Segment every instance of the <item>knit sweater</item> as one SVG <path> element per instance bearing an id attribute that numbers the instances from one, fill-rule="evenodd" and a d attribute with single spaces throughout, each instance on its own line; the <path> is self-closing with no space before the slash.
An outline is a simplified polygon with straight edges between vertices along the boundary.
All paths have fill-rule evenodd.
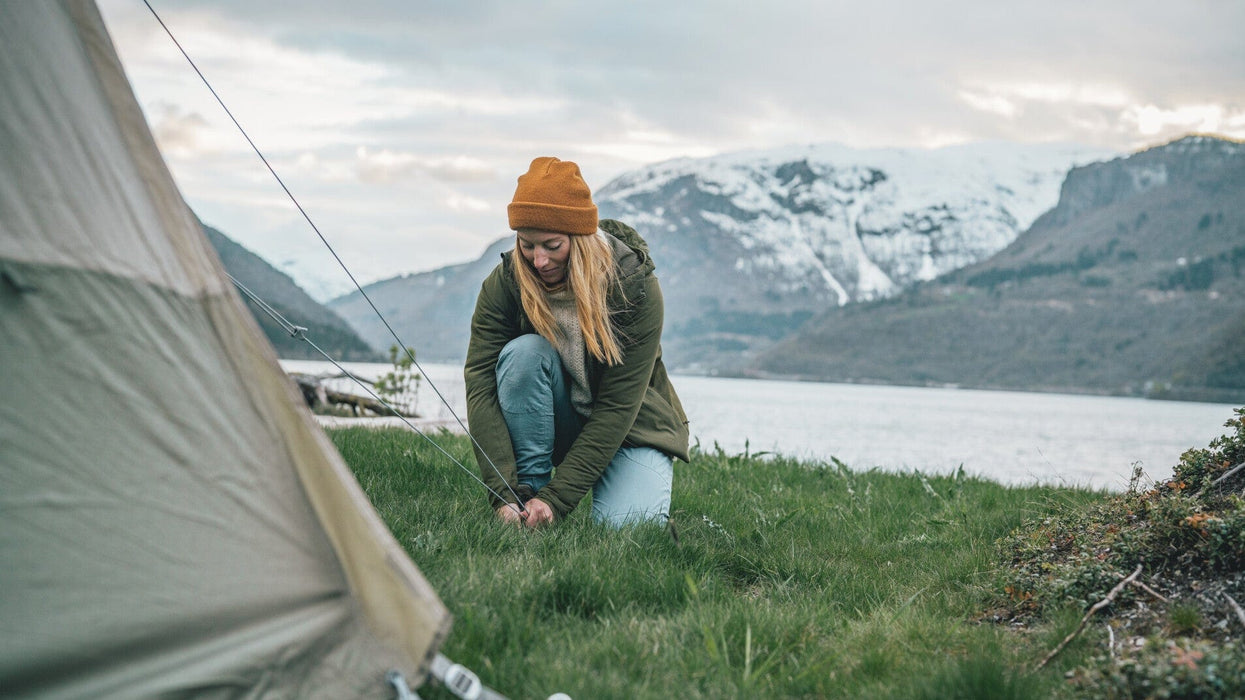
<path id="1" fill-rule="evenodd" d="M 563 365 L 571 380 L 571 399 L 576 412 L 585 418 L 590 417 L 592 406 L 592 394 L 589 386 L 585 357 L 586 351 L 575 298 L 569 290 L 563 289 L 546 295 L 555 321 L 559 331 L 555 345 Z"/>

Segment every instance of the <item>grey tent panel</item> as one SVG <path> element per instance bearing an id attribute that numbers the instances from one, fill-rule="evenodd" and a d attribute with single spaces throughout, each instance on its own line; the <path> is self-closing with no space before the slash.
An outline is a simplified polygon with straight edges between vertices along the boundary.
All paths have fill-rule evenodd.
<path id="1" fill-rule="evenodd" d="M 416 680 L 449 628 L 449 615 L 430 587 L 381 522 L 339 456 L 305 409 L 249 314 L 241 305 L 159 156 L 95 7 L 90 2 L 0 0 L 0 300 L 0 592 L 0 695 L 60 697 L 138 697 L 165 695 L 240 697 L 387 697 L 384 672 L 395 667 Z"/>

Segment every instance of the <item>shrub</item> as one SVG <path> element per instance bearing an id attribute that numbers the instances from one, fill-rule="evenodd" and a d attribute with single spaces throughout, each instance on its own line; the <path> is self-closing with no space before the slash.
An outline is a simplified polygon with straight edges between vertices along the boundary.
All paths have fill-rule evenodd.
<path id="1" fill-rule="evenodd" d="M 1198 640 L 1166 640 L 1150 639 L 1138 650 L 1124 652 L 1119 659 L 1097 658 L 1094 663 L 1074 676 L 1074 684 L 1085 695 L 1101 698 L 1245 698 L 1245 654 L 1232 642 L 1220 645 Z"/>
<path id="2" fill-rule="evenodd" d="M 1245 501 L 1238 494 L 1245 483 L 1245 470 L 1226 476 L 1245 460 L 1245 408 L 1239 408 L 1225 425 L 1234 430 L 1211 441 L 1207 448 L 1186 450 L 1169 479 L 1142 491 L 1138 470 L 1129 491 L 1088 506 L 1069 506 L 1058 513 L 1016 529 L 1000 542 L 1010 563 L 1001 583 L 1001 604 L 1011 612 L 1013 623 L 1044 624 L 1070 605 L 1083 610 L 1102 600 L 1123 576 L 1140 564 L 1143 574 L 1139 581 L 1147 585 L 1124 587 L 1105 610 L 1112 629 L 1129 629 L 1130 644 L 1121 646 L 1121 654 L 1096 657 L 1075 674 L 1077 691 L 1093 697 L 1245 697 L 1245 659 L 1234 646 L 1235 617 L 1225 611 L 1228 597 L 1245 597 Z"/>

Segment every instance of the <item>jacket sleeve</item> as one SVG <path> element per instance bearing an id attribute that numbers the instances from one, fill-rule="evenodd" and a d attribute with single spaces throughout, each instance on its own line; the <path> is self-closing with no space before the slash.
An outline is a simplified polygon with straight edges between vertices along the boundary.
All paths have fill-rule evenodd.
<path id="1" fill-rule="evenodd" d="M 622 363 L 604 369 L 596 394 L 591 415 L 560 465 L 556 467 L 553 479 L 536 495 L 550 504 L 560 518 L 569 514 L 592 487 L 608 465 L 630 431 L 642 404 L 660 351 L 660 340 L 664 317 L 663 297 L 656 276 L 650 274 L 644 281 L 643 294 L 620 319 L 619 336 L 623 343 L 624 359 Z"/>
<path id="2" fill-rule="evenodd" d="M 497 393 L 496 364 L 502 348 L 520 333 L 517 302 L 505 287 L 502 265 L 499 265 L 483 282 L 472 318 L 470 339 L 464 371 L 468 419 L 476 459 L 483 482 L 493 491 L 489 495 L 493 508 L 514 500 L 512 489 L 518 489 L 517 471 L 509 432 L 501 411 Z M 531 493 L 520 494 L 530 498 Z"/>

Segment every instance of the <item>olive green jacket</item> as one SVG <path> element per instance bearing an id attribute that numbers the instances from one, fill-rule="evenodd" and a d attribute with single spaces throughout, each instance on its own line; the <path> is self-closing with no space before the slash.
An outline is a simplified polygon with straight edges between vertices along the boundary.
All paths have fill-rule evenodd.
<path id="1" fill-rule="evenodd" d="M 603 231 L 626 244 L 627 253 L 614 259 L 619 283 L 608 296 L 612 320 L 624 354 L 623 363 L 608 367 L 588 353 L 586 357 L 589 383 L 593 398 L 592 413 L 548 484 L 535 495 L 550 505 L 559 518 L 570 513 L 596 482 L 620 446 L 649 446 L 687 462 L 688 458 L 688 421 L 662 362 L 660 340 L 664 314 L 662 294 L 646 244 L 635 230 L 617 221 L 605 219 L 598 224 Z M 533 495 L 529 489 L 520 490 L 510 436 L 498 402 L 495 367 L 502 348 L 517 336 L 536 332 L 522 308 L 509 252 L 481 286 L 473 318 L 465 371 L 468 420 L 476 444 L 475 454 L 484 482 L 503 499 L 490 495 L 494 507 L 514 500 L 512 489 L 525 501 Z"/>

